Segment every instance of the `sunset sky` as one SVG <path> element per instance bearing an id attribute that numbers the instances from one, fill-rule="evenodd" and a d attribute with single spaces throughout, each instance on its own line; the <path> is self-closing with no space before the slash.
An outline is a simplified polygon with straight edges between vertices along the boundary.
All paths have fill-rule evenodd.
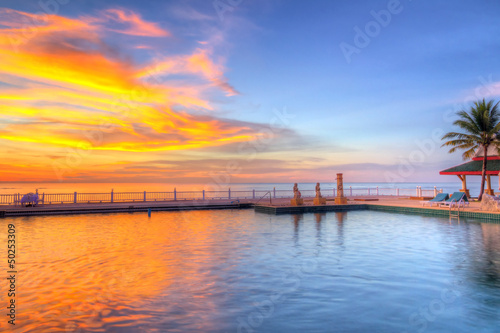
<path id="1" fill-rule="evenodd" d="M 334 181 L 336 172 L 343 172 L 349 181 L 455 181 L 457 177 L 439 176 L 439 171 L 461 162 L 461 153 L 448 154 L 440 139 L 445 132 L 451 130 L 455 112 L 479 98 L 499 99 L 500 93 L 500 2 L 495 0 L 463 1 L 367 1 L 204 0 L 192 1 L 2 0 L 0 8 L 0 181 L 131 182 L 205 182 L 215 178 L 230 182 L 299 182 Z"/>

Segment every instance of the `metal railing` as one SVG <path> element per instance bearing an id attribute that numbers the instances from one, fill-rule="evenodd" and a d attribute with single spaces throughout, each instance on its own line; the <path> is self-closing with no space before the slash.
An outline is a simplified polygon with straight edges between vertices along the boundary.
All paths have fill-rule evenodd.
<path id="1" fill-rule="evenodd" d="M 271 205 L 272 203 L 272 196 L 271 191 L 267 191 L 263 196 L 259 198 L 259 200 L 254 204 L 257 204 L 268 195 L 269 195 L 269 200 Z"/>
<path id="2" fill-rule="evenodd" d="M 229 189 L 226 191 L 178 191 L 175 189 L 171 192 L 116 192 L 112 191 L 107 193 L 81 193 L 77 192 L 69 193 L 45 193 L 39 194 L 39 204 L 64 204 L 87 203 L 142 202 L 167 201 L 196 200 L 239 200 L 243 199 L 256 200 L 266 195 L 273 199 L 286 198 L 293 198 L 293 190 L 278 190 L 274 188 L 271 190 L 246 190 L 236 191 Z M 350 186 L 342 190 L 345 197 L 362 196 L 394 196 L 403 197 L 414 196 L 423 197 L 421 196 L 433 197 L 438 193 L 444 192 L 436 188 L 432 189 L 424 189 L 417 187 L 413 189 L 368 187 L 364 188 L 353 188 Z M 19 205 L 24 194 L 0 194 L 0 205 Z M 335 188 L 321 190 L 323 197 L 334 197 L 338 194 Z M 301 190 L 301 194 L 303 198 L 313 198 L 316 194 L 315 190 Z"/>
<path id="3" fill-rule="evenodd" d="M 15 203 L 17 201 L 19 201 L 17 197 L 18 197 L 18 194 L 0 194 L 0 205 L 11 205 Z"/>
<path id="4" fill-rule="evenodd" d="M 449 205 L 449 213 L 450 219 L 454 217 L 459 218 L 460 216 L 460 207 L 462 207 L 462 210 L 465 210 L 466 200 L 465 202 L 464 197 L 463 197 L 459 200 L 453 199 Z M 456 209 L 452 209 L 455 207 L 456 207 Z"/>

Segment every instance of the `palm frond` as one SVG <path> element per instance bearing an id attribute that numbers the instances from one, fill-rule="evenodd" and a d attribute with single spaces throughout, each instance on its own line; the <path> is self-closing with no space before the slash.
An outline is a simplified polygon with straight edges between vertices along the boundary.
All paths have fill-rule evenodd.
<path id="1" fill-rule="evenodd" d="M 467 129 L 463 128 L 467 130 L 471 133 L 477 133 L 481 132 L 481 129 L 477 121 L 476 117 L 471 117 L 466 111 L 462 110 L 462 111 L 457 112 L 457 117 L 458 115 L 461 119 L 456 120 L 453 124 L 458 126 L 462 128 L 463 125 L 467 124 Z M 475 114 L 471 112 L 472 116 L 473 115 Z"/>
<path id="2" fill-rule="evenodd" d="M 455 143 L 457 144 L 451 143 L 446 146 L 453 146 L 449 151 L 449 153 L 452 153 L 456 151 L 457 150 L 468 149 L 472 149 L 470 150 L 474 151 L 480 147 L 480 145 L 477 145 L 473 143 L 467 142 L 465 143 Z"/>
<path id="3" fill-rule="evenodd" d="M 476 143 L 470 140 L 466 140 L 459 139 L 455 140 L 451 140 L 446 142 L 441 146 L 455 146 L 468 145 L 472 146 L 473 145 L 477 145 Z"/>
<path id="4" fill-rule="evenodd" d="M 462 155 L 463 160 L 467 160 L 472 158 L 476 150 L 476 147 L 474 147 L 464 152 Z"/>
<path id="5" fill-rule="evenodd" d="M 479 136 L 462 133 L 454 132 L 449 132 L 442 137 L 442 140 L 450 138 L 457 138 L 467 140 L 476 140 L 478 137 Z"/>
<path id="6" fill-rule="evenodd" d="M 443 143 L 441 147 L 445 146 L 450 147 L 449 154 L 459 150 L 465 150 L 461 156 L 465 159 L 471 158 L 478 148 L 490 145 L 494 145 L 500 153 L 500 116 L 499 101 L 495 104 L 493 100 L 487 101 L 483 99 L 474 102 L 468 110 L 461 110 L 456 113 L 459 119 L 455 120 L 453 124 L 463 130 L 463 132 L 448 132 L 442 138 L 442 140 L 449 140 Z"/>

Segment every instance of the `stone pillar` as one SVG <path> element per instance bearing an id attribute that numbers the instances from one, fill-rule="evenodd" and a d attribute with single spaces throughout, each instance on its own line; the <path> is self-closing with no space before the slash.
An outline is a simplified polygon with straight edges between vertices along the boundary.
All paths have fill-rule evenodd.
<path id="1" fill-rule="evenodd" d="M 466 175 L 460 176 L 462 175 L 456 175 L 461 179 L 462 183 L 462 189 L 460 189 L 460 192 L 464 192 L 468 198 L 470 198 L 470 194 L 468 189 L 467 188 L 466 179 Z"/>
<path id="2" fill-rule="evenodd" d="M 338 204 L 347 204 L 347 198 L 344 197 L 343 184 L 343 174 L 341 173 L 337 173 L 337 196 L 335 199 L 335 203 Z"/>
<path id="3" fill-rule="evenodd" d="M 490 175 L 486 175 L 487 179 L 487 188 L 485 192 L 485 193 L 490 195 L 494 195 L 494 192 L 491 187 L 491 180 Z"/>

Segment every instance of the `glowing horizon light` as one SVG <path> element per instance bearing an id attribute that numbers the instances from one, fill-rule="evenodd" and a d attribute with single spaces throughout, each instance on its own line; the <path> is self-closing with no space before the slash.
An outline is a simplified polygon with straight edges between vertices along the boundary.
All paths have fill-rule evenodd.
<path id="1" fill-rule="evenodd" d="M 0 69 L 0 81 L 6 85 L 0 96 L 0 118 L 4 124 L 0 129 L 0 141 L 32 157 L 42 150 L 45 155 L 60 156 L 59 161 L 68 155 L 67 151 L 76 151 L 83 156 L 79 164 L 67 165 L 66 174 L 74 174 L 96 165 L 103 156 L 98 151 L 115 153 L 115 163 L 127 157 L 123 153 L 185 152 L 256 140 L 258 124 L 219 118 L 214 114 L 210 96 L 219 91 L 230 97 L 237 94 L 224 77 L 224 67 L 210 58 L 212 52 L 209 44 L 195 44 L 191 53 L 180 55 L 162 54 L 160 62 L 156 55 L 145 58 L 139 63 L 120 55 L 138 48 L 133 38 L 138 36 L 159 39 L 173 38 L 172 33 L 158 24 L 144 20 L 140 14 L 128 9 L 112 8 L 101 11 L 94 16 L 67 17 L 56 15 L 36 14 L 0 7 L 0 61 L 3 65 Z M 32 178 L 28 168 L 12 163 L 12 170 L 3 167 L 2 178 L 9 175 L 9 181 L 21 181 Z M 119 52 L 113 51 L 109 42 L 110 34 L 120 34 L 131 39 L 131 45 L 121 44 Z M 52 170 L 54 160 L 40 155 L 39 166 L 40 170 Z M 38 24 L 28 28 L 21 23 L 27 17 Z M 46 178 L 57 180 L 54 172 Z M 25 166 L 32 161 L 24 156 Z M 176 75 L 176 80 L 170 80 L 169 75 Z M 103 170 L 95 170 L 95 178 Z"/>

